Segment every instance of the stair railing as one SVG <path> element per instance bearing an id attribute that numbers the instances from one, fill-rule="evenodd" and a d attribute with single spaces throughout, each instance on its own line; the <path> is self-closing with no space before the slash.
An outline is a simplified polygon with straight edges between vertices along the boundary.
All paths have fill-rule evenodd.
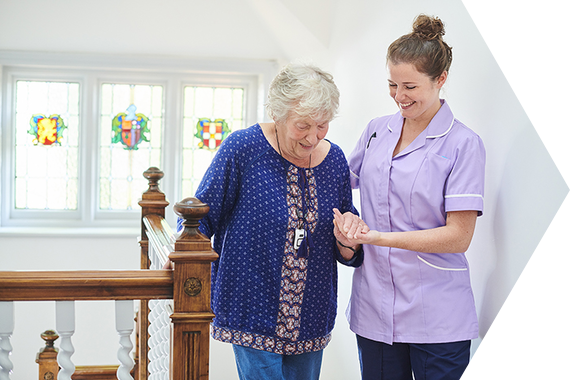
<path id="1" fill-rule="evenodd" d="M 74 351 L 72 337 L 75 331 L 75 300 L 115 300 L 116 310 L 116 325 L 119 341 L 117 379 L 122 380 L 132 379 L 131 370 L 135 364 L 129 355 L 133 347 L 130 336 L 134 328 L 133 300 L 141 300 L 137 316 L 137 348 L 135 356 L 137 363 L 136 377 L 141 380 L 149 379 L 154 349 L 168 354 L 156 356 L 158 361 L 168 361 L 168 371 L 158 370 L 156 379 L 185 380 L 208 380 L 209 348 L 209 325 L 213 317 L 210 307 L 210 265 L 218 256 L 211 248 L 210 241 L 197 230 L 200 219 L 207 214 L 209 207 L 194 198 L 187 198 L 173 206 L 175 213 L 183 219 L 183 230 L 176 238 L 163 218 L 168 203 L 157 185 L 163 174 L 158 168 L 150 168 L 143 174 L 149 181 L 149 189 L 144 193 L 139 203 L 142 209 L 140 246 L 141 250 L 141 270 L 95 271 L 10 271 L 0 272 L 0 380 L 9 380 L 13 366 L 9 358 L 12 349 L 10 338 L 14 330 L 14 301 L 56 301 L 56 329 L 61 339 L 58 356 L 59 373 L 53 375 L 61 380 L 69 380 L 76 369 L 72 359 Z M 163 309 L 159 320 L 167 329 L 157 330 L 162 339 L 155 339 L 149 332 L 151 312 L 155 304 Z M 168 256 L 174 269 L 160 269 Z"/>

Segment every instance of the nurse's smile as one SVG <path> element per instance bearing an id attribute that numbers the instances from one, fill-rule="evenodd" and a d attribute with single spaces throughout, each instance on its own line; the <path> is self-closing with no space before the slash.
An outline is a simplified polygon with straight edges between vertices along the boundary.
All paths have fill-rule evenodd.
<path id="1" fill-rule="evenodd" d="M 439 92 L 447 77 L 447 72 L 444 72 L 441 76 L 434 80 L 425 74 L 418 71 L 414 65 L 410 63 L 400 63 L 396 64 L 388 62 L 387 66 L 390 95 L 394 100 L 399 108 L 402 115 L 407 121 L 407 123 L 413 122 L 424 128 L 428 125 L 432 117 L 436 114 L 440 107 L 439 96 Z"/>

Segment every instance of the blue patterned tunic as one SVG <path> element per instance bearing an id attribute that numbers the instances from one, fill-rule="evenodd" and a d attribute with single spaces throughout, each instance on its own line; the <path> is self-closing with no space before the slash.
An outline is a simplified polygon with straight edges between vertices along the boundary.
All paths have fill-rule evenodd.
<path id="1" fill-rule="evenodd" d="M 280 354 L 299 354 L 323 349 L 329 342 L 337 311 L 337 260 L 346 265 L 358 266 L 362 261 L 361 251 L 349 262 L 344 261 L 337 248 L 333 231 L 333 209 L 356 212 L 353 206 L 348 167 L 345 156 L 339 147 L 331 143 L 330 151 L 322 163 L 311 169 L 300 168 L 284 160 L 271 146 L 264 136 L 260 126 L 256 124 L 250 128 L 234 132 L 224 141 L 201 182 L 195 196 L 211 207 L 208 215 L 201 221 L 200 230 L 208 237 L 213 237 L 213 247 L 220 257 L 212 266 L 212 309 L 215 315 L 212 325 L 212 336 L 217 340 Z M 315 249 L 309 249 L 307 257 L 301 257 L 293 247 L 294 232 L 302 220 L 311 233 Z"/>

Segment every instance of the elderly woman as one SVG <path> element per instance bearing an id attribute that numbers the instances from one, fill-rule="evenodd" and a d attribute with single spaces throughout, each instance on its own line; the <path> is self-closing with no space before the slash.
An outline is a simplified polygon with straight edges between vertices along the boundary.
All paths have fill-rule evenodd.
<path id="1" fill-rule="evenodd" d="M 313 66 L 294 64 L 284 68 L 272 82 L 266 107 L 274 122 L 256 124 L 246 129 L 234 132 L 224 141 L 199 186 L 196 197 L 210 206 L 210 212 L 201 222 L 200 230 L 208 237 L 214 237 L 214 248 L 220 257 L 212 266 L 212 308 L 215 315 L 212 326 L 213 339 L 233 344 L 237 367 L 240 379 L 319 379 L 323 350 L 330 341 L 337 311 L 337 262 L 358 267 L 363 259 L 360 245 L 349 246 L 337 245 L 333 232 L 333 208 L 356 213 L 352 201 L 348 166 L 341 148 L 325 139 L 331 121 L 336 114 L 339 102 L 339 93 L 331 75 Z"/>

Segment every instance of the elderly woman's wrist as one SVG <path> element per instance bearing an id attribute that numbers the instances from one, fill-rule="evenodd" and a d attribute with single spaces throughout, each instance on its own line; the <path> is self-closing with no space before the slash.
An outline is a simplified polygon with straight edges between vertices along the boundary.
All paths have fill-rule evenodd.
<path id="1" fill-rule="evenodd" d="M 360 248 L 360 247 L 362 245 L 358 244 L 354 247 L 348 246 L 344 244 L 337 239 L 337 243 L 341 246 L 350 250 L 355 254 Z"/>

